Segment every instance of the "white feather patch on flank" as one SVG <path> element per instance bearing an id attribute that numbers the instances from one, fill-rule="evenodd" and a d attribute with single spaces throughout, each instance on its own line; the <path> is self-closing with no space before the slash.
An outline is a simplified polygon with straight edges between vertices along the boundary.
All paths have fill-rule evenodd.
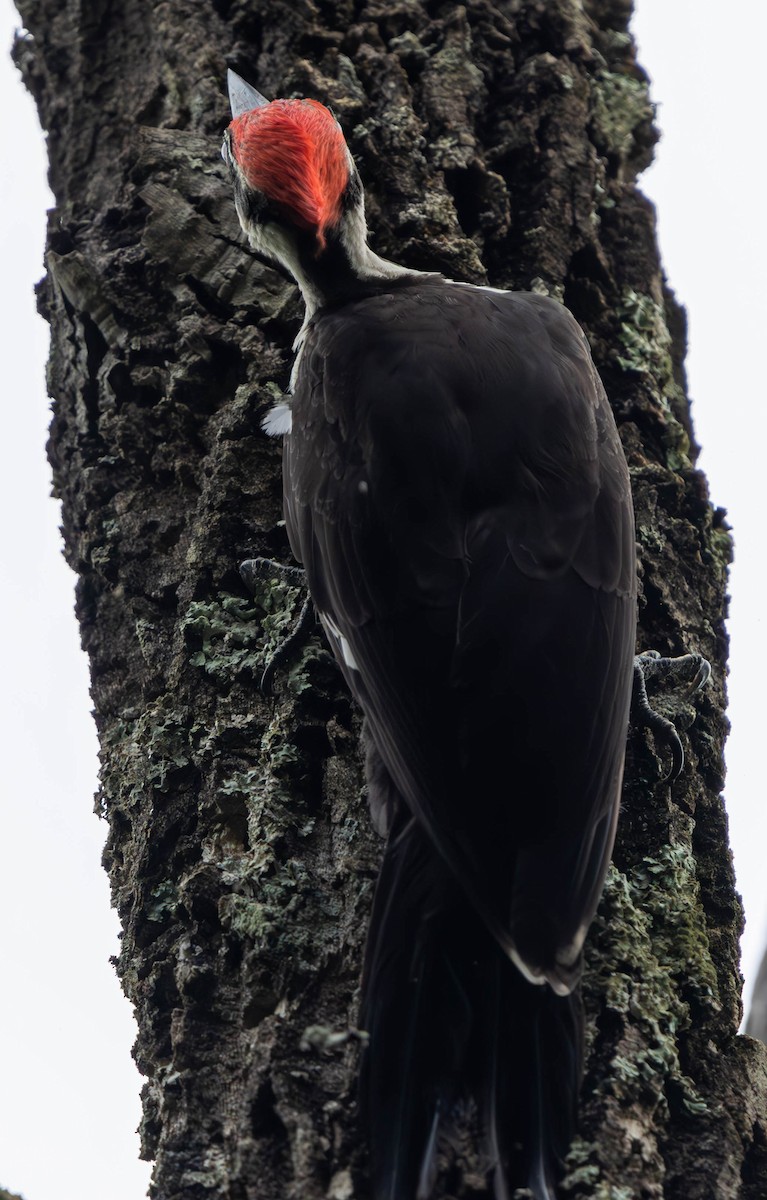
<path id="1" fill-rule="evenodd" d="M 320 618 L 325 628 L 337 643 L 340 649 L 343 660 L 346 666 L 353 671 L 359 669 L 351 647 L 348 641 L 338 628 L 334 621 L 327 614 L 321 613 Z"/>
<path id="2" fill-rule="evenodd" d="M 268 413 L 262 423 L 262 428 L 268 436 L 277 437 L 292 432 L 292 411 L 288 401 L 282 401 L 275 405 Z"/>

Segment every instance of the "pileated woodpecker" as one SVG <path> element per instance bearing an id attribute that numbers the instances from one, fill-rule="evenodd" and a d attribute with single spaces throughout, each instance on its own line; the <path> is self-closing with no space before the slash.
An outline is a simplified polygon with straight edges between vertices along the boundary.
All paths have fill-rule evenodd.
<path id="1" fill-rule="evenodd" d="M 222 152 L 232 176 L 237 213 L 257 255 L 291 273 L 307 304 L 289 396 L 266 420 L 267 432 L 284 435 L 284 510 L 290 542 L 344 676 L 366 717 L 370 812 L 387 839 L 368 935 L 361 1020 L 369 1035 L 361 1082 L 376 1200 L 426 1200 L 434 1182 L 436 1154 L 462 1100 L 474 1098 L 498 1200 L 524 1184 L 538 1200 L 552 1200 L 573 1129 L 581 1071 L 582 1020 L 578 989 L 583 943 L 602 891 L 616 828 L 631 689 L 636 619 L 634 524 L 627 467 L 610 407 L 580 328 L 564 306 L 543 296 L 468 285 L 387 262 L 368 248 L 361 180 L 333 113 L 314 100 L 268 100 L 230 71 L 232 114 Z"/>

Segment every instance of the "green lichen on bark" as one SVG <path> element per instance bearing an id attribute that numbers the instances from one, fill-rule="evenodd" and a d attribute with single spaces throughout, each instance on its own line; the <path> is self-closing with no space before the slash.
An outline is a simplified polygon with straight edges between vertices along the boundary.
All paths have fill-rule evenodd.
<path id="1" fill-rule="evenodd" d="M 610 71 L 602 71 L 596 75 L 593 86 L 593 119 L 595 140 L 600 149 L 623 160 L 629 160 L 635 152 L 637 131 L 653 124 L 655 114 L 650 99 L 646 80 Z"/>
<path id="2" fill-rule="evenodd" d="M 620 339 L 613 352 L 614 361 L 624 370 L 635 372 L 648 378 L 662 413 L 664 423 L 663 442 L 666 452 L 666 463 L 672 471 L 691 469 L 691 451 L 689 435 L 676 416 L 680 403 L 684 404 L 684 392 L 675 380 L 671 352 L 672 342 L 664 308 L 649 296 L 628 288 L 621 295 L 617 314 L 620 321 Z"/>
<path id="3" fill-rule="evenodd" d="M 189 648 L 189 662 L 222 683 L 242 675 L 258 686 L 274 654 L 279 651 L 295 626 L 306 597 L 305 588 L 289 583 L 275 562 L 274 569 L 253 580 L 253 598 L 221 594 L 208 601 L 192 601 L 180 624 Z M 307 636 L 286 659 L 283 672 L 288 689 L 295 695 L 311 687 L 310 665 L 327 654 L 317 633 Z"/>
<path id="4" fill-rule="evenodd" d="M 242 671 L 256 672 L 265 662 L 264 638 L 257 622 L 256 606 L 242 596 L 224 596 L 217 597 L 212 601 L 195 601 L 190 604 L 181 624 L 190 649 L 189 662 L 220 680 L 231 679 Z"/>
<path id="5" fill-rule="evenodd" d="M 683 1111 L 691 1127 L 708 1112 L 710 1102 L 685 1071 L 680 1056 L 680 1036 L 707 1011 L 718 1012 L 717 980 L 708 939 L 699 922 L 700 891 L 689 844 L 680 843 L 662 847 L 656 858 L 645 857 L 630 873 L 611 867 L 600 908 L 588 943 L 584 994 L 587 1007 L 601 1012 L 599 1023 L 588 1028 L 587 1057 L 599 1062 L 599 1082 L 588 1097 L 591 1110 L 600 1109 L 608 1126 L 614 1121 L 631 1130 L 634 1182 L 623 1189 L 605 1181 L 603 1138 L 577 1137 L 568 1157 L 564 1194 L 584 1200 L 606 1200 L 620 1194 L 633 1198 L 640 1183 L 646 1196 L 663 1196 L 664 1166 L 661 1151 L 664 1127 L 672 1121 L 672 1112 Z"/>
<path id="6" fill-rule="evenodd" d="M 667 1091 L 670 1084 L 676 1085 L 686 1108 L 693 1113 L 705 1111 L 706 1105 L 681 1069 L 677 1038 L 700 1014 L 701 1006 L 718 1010 L 716 973 L 712 965 L 709 941 L 698 917 L 700 895 L 693 858 L 687 846 L 664 847 L 656 859 L 645 858 L 628 874 L 612 866 L 588 952 L 586 990 L 595 989 L 608 1011 L 633 1028 L 631 1038 L 615 1050 L 607 1090 L 626 1106 L 639 1101 L 655 1122 L 658 1108 L 668 1109 Z"/>
<path id="7" fill-rule="evenodd" d="M 172 705 L 167 698 L 162 698 L 141 710 L 128 710 L 104 730 L 101 740 L 101 782 L 103 795 L 109 797 L 109 803 L 127 807 L 139 802 L 149 792 L 169 792 L 175 772 L 185 769 L 193 762 L 197 740 L 193 735 L 194 724 L 190 710 Z M 198 726 L 198 736 L 204 731 Z"/>
<path id="8" fill-rule="evenodd" d="M 304 970 L 306 957 L 320 951 L 312 936 L 313 921 L 306 915 L 314 896 L 300 841 L 310 837 L 314 830 L 314 819 L 304 805 L 297 803 L 296 785 L 305 769 L 304 757 L 290 735 L 291 713 L 289 702 L 279 704 L 261 739 L 257 766 L 230 774 L 219 783 L 218 794 L 222 807 L 241 806 L 247 822 L 243 853 L 227 865 L 233 885 L 230 895 L 222 897 L 218 912 L 224 928 L 250 943 L 251 949 L 274 963 L 276 997 L 281 995 L 279 963 L 290 962 L 292 972 Z M 294 842 L 295 851 L 286 857 L 283 849 L 288 838 Z"/>
<path id="9" fill-rule="evenodd" d="M 647 295 L 642 295 L 629 288 L 625 290 L 621 298 L 618 313 L 620 320 L 621 343 L 615 352 L 615 360 L 623 369 L 652 374 L 661 383 L 667 383 L 672 374 L 670 353 L 671 339 L 668 329 L 663 308 Z"/>

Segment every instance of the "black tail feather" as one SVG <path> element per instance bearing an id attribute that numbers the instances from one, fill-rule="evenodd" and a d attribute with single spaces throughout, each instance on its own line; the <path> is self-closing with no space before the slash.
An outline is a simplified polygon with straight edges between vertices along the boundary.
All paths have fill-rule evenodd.
<path id="1" fill-rule="evenodd" d="M 477 1030 L 482 1043 L 475 1062 L 480 1075 L 473 1083 L 479 1099 L 489 1158 L 494 1165 L 495 1200 L 508 1200 L 515 1186 L 527 1186 L 537 1200 L 555 1200 L 557 1181 L 575 1129 L 583 1056 L 583 1016 L 579 990 L 565 997 L 556 995 L 549 987 L 529 984 L 511 963 L 495 954 L 488 968 L 488 979 Z"/>
<path id="2" fill-rule="evenodd" d="M 369 934 L 364 976 L 361 1022 L 370 1035 L 361 1074 L 361 1106 L 369 1132 L 375 1200 L 426 1200 L 433 1187 L 436 1151 L 441 1123 L 455 1102 L 464 1070 L 464 1060 L 471 1029 L 471 1004 L 467 989 L 467 924 L 476 925 L 461 893 L 416 822 L 409 818 L 392 830 L 379 878 Z"/>
<path id="3" fill-rule="evenodd" d="M 579 985 L 571 995 L 562 997 L 545 988 L 539 996 L 534 1029 L 534 1091 L 535 1101 L 528 1185 L 537 1199 L 536 1184 L 541 1192 L 540 1200 L 549 1200 L 543 1188 L 548 1185 L 554 1195 L 554 1188 L 570 1146 L 577 1122 L 578 1100 L 583 1070 L 584 1042 L 584 1018 Z"/>
<path id="4" fill-rule="evenodd" d="M 479 1110 L 497 1200 L 510 1200 L 516 1187 L 528 1186 L 536 1200 L 556 1200 L 556 1186 L 574 1129 L 582 1066 L 583 1020 L 579 993 L 558 997 L 548 985 L 536 986 L 526 981 L 489 936 L 417 822 L 408 816 L 399 816 L 391 833 L 376 891 L 365 964 L 361 1024 L 370 1033 L 361 1073 L 361 1106 L 369 1135 L 374 1200 L 428 1200 L 434 1185 L 439 1136 L 449 1134 L 458 1099 L 473 1095 Z"/>

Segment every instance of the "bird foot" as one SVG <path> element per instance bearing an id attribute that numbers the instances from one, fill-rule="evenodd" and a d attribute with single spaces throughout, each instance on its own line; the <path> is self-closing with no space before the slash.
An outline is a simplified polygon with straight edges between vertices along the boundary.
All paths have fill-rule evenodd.
<path id="1" fill-rule="evenodd" d="M 272 695 L 275 672 L 294 655 L 295 651 L 307 642 L 315 625 L 314 611 L 311 599 L 307 593 L 292 627 L 268 658 L 258 688 L 265 695 Z M 239 568 L 244 584 L 253 595 L 259 595 L 264 583 L 277 572 L 289 587 L 306 589 L 305 571 L 301 568 L 288 565 L 269 559 L 260 557 L 244 561 Z"/>
<path id="2" fill-rule="evenodd" d="M 647 691 L 647 683 L 661 684 L 664 692 L 672 694 L 663 706 L 672 711 L 685 729 L 695 720 L 695 707 L 686 703 L 694 693 L 704 686 L 711 674 L 711 664 L 701 655 L 693 653 L 674 658 L 661 656 L 657 651 L 647 651 L 635 657 L 632 702 L 632 718 L 638 726 L 652 729 L 658 739 L 670 749 L 672 761 L 670 770 L 665 777 L 666 782 L 676 779 L 683 769 L 685 760 L 683 747 L 675 724 L 651 705 Z"/>

